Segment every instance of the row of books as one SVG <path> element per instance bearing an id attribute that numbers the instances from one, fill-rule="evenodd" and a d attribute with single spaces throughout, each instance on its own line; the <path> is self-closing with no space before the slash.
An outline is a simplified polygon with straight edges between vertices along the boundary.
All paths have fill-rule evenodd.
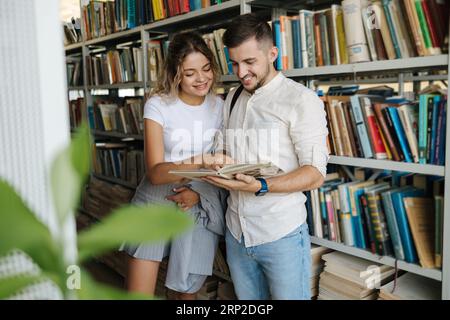
<path id="1" fill-rule="evenodd" d="M 225 0 L 114 0 L 102 1 L 92 0 L 82 8 L 84 28 L 85 26 L 87 40 L 108 35 L 117 32 L 129 29 L 173 16 L 208 7 L 217 4 L 227 1 Z"/>
<path id="2" fill-rule="evenodd" d="M 136 135 L 143 134 L 144 130 L 143 107 L 143 99 L 139 97 L 130 97 L 128 98 L 114 100 L 104 100 L 102 99 L 95 101 L 93 106 L 88 106 L 87 112 L 91 129 L 103 131 L 112 131 L 127 134 L 134 134 Z"/>
<path id="3" fill-rule="evenodd" d="M 75 43 L 81 42 L 82 40 L 82 36 L 80 24 L 80 18 L 74 19 L 76 18 L 72 18 L 70 22 L 63 22 L 64 44 L 65 45 L 69 45 Z"/>
<path id="4" fill-rule="evenodd" d="M 217 64 L 222 75 L 227 75 L 233 73 L 232 66 L 229 56 L 228 48 L 224 44 L 222 39 L 226 29 L 221 28 L 213 31 L 212 33 L 204 34 L 203 37 L 206 43 L 214 55 L 215 60 Z"/>
<path id="5" fill-rule="evenodd" d="M 162 70 L 164 63 L 163 52 L 164 54 L 163 45 L 167 42 L 163 42 L 159 40 L 150 40 L 147 44 L 147 64 L 148 80 L 151 82 L 157 82 Z"/>
<path id="6" fill-rule="evenodd" d="M 119 179 L 132 185 L 137 186 L 145 174 L 145 167 L 144 154 L 142 150 L 137 150 L 128 145 L 123 143 L 103 142 L 96 142 L 95 147 L 94 172 L 103 176 Z"/>
<path id="7" fill-rule="evenodd" d="M 448 27 L 449 9 L 447 1 L 429 0 L 344 0 L 340 5 L 334 4 L 330 8 L 316 11 L 300 10 L 298 15 L 294 16 L 278 15 L 272 17 L 272 25 L 275 43 L 279 50 L 279 55 L 276 65 L 278 70 L 362 62 L 441 54 L 448 47 Z"/>
<path id="8" fill-rule="evenodd" d="M 85 59 L 88 85 L 100 85 L 143 81 L 143 60 L 142 48 L 134 47 L 127 47 L 123 48 L 109 50 L 105 52 L 86 56 Z"/>
<path id="9" fill-rule="evenodd" d="M 83 69 L 81 61 L 81 58 L 71 58 L 70 60 L 68 59 L 66 63 L 66 70 L 67 82 L 68 86 L 79 86 L 83 85 Z"/>
<path id="10" fill-rule="evenodd" d="M 430 177 L 412 174 L 396 173 L 386 174 L 375 180 L 358 179 L 350 182 L 335 173 L 330 175 L 328 181 L 320 188 L 309 192 L 307 204 L 308 208 L 308 221 L 315 236 L 342 243 L 346 245 L 369 250 L 374 254 L 391 256 L 410 263 L 417 263 L 426 268 L 440 268 L 442 264 L 441 260 L 442 250 L 443 184 L 443 178 Z"/>
<path id="11" fill-rule="evenodd" d="M 328 143 L 331 153 L 340 156 L 371 158 L 427 164 L 444 165 L 445 159 L 447 97 L 443 90 L 423 90 L 416 101 L 410 101 L 400 97 L 387 97 L 383 95 L 357 93 L 350 96 L 337 96 L 329 94 L 323 98 L 326 110 L 329 130 Z"/>
<path id="12" fill-rule="evenodd" d="M 214 56 L 215 61 L 219 69 L 220 74 L 224 75 L 233 74 L 232 65 L 229 56 L 228 48 L 224 45 L 222 40 L 225 29 L 221 28 L 213 31 L 202 36 L 209 49 L 210 49 Z M 148 55 L 149 77 L 150 81 L 157 81 L 158 75 L 160 74 L 165 54 L 170 43 L 170 39 L 164 42 L 157 40 L 153 40 L 148 43 Z"/>
<path id="13" fill-rule="evenodd" d="M 80 126 L 83 120 L 84 100 L 83 98 L 77 98 L 79 99 L 69 101 L 69 113 L 70 129 L 74 129 Z"/>

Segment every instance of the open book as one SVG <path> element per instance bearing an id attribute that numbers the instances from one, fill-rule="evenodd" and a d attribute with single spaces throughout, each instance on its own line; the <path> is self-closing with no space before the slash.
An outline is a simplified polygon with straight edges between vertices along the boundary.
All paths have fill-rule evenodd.
<path id="1" fill-rule="evenodd" d="M 264 163 L 262 164 L 233 164 L 225 165 L 218 170 L 209 169 L 187 170 L 170 170 L 169 173 L 186 178 L 193 180 L 198 180 L 203 177 L 210 176 L 216 176 L 221 177 L 227 179 L 234 179 L 234 176 L 239 173 L 256 177 L 262 177 L 273 176 L 281 173 L 282 170 L 270 163 Z"/>

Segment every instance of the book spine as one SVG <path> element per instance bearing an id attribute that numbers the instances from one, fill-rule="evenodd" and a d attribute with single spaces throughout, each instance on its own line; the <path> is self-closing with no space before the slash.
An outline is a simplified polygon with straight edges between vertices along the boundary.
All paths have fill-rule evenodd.
<path id="1" fill-rule="evenodd" d="M 445 163 L 445 156 L 446 136 L 446 118 L 447 100 L 443 100 L 441 104 L 441 110 L 442 115 L 440 118 L 442 119 L 442 123 L 441 127 L 439 131 L 440 142 L 438 142 L 439 146 L 438 151 L 438 159 L 437 164 L 440 165 L 444 165 Z"/>
<path id="2" fill-rule="evenodd" d="M 420 27 L 418 23 L 417 16 L 414 5 L 413 0 L 405 0 L 404 3 L 405 8 L 407 15 L 409 23 L 409 29 L 412 32 L 415 45 L 417 52 L 419 56 L 424 56 L 426 55 L 425 46 L 424 48 L 423 38 Z"/>
<path id="3" fill-rule="evenodd" d="M 417 138 L 413 128 L 414 124 L 417 125 L 417 121 L 413 123 L 414 116 L 412 114 L 414 106 L 409 105 L 405 105 L 398 108 L 398 114 L 405 132 L 406 136 L 410 149 L 413 160 L 415 163 L 419 163 L 419 156 L 418 151 Z"/>
<path id="4" fill-rule="evenodd" d="M 328 239 L 332 241 L 336 241 L 337 240 L 336 229 L 336 222 L 334 218 L 334 209 L 332 201 L 331 193 L 330 192 L 326 192 L 325 194 L 325 198 L 327 214 L 329 227 L 329 231 L 330 231 Z"/>
<path id="5" fill-rule="evenodd" d="M 432 123 L 431 138 L 431 142 L 429 158 L 429 163 L 432 164 L 437 164 L 435 161 L 435 151 L 437 148 L 438 123 L 438 119 L 440 102 L 441 96 L 435 96 L 434 98 L 432 110 Z"/>
<path id="6" fill-rule="evenodd" d="M 437 21 L 434 20 L 432 16 L 428 2 L 429 1 L 422 1 L 421 3 L 425 18 L 426 21 L 429 29 L 430 39 L 433 47 L 438 48 L 442 47 L 441 46 L 440 41 L 438 34 L 438 32 L 436 26 Z"/>
<path id="7" fill-rule="evenodd" d="M 362 106 L 364 115 L 367 123 L 370 140 L 372 144 L 376 159 L 387 159 L 387 153 L 380 135 L 379 129 L 376 123 L 375 116 L 373 112 L 373 108 L 370 99 L 366 97 L 363 97 L 362 100 L 363 105 Z"/>
<path id="8" fill-rule="evenodd" d="M 405 157 L 405 161 L 408 162 L 412 162 L 411 151 L 410 153 L 409 147 L 407 143 L 405 134 L 402 126 L 401 125 L 400 120 L 398 116 L 398 112 L 396 107 L 388 107 L 389 114 L 393 123 L 397 136 L 399 140 L 402 151 Z"/>
<path id="9" fill-rule="evenodd" d="M 367 196 L 364 194 L 360 196 L 360 201 L 362 209 L 364 220 L 367 226 L 368 226 L 369 242 L 369 246 L 370 250 L 373 254 L 377 254 L 377 249 L 379 246 L 375 231 L 374 230 L 371 219 L 368 200 L 367 201 Z"/>
<path id="10" fill-rule="evenodd" d="M 405 260 L 405 256 L 402 244 L 399 230 L 397 222 L 395 217 L 395 213 L 394 208 L 391 197 L 391 191 L 381 193 L 382 197 L 384 212 L 386 217 L 387 225 L 392 242 L 394 253 L 396 258 L 400 260 Z"/>
<path id="11" fill-rule="evenodd" d="M 348 188 L 343 185 L 338 186 L 339 198 L 341 202 L 340 204 L 341 212 L 341 220 L 343 224 L 344 234 L 345 234 L 344 239 L 344 243 L 349 246 L 354 246 L 355 244 L 353 234 L 351 219 L 350 205 L 348 201 Z"/>
<path id="12" fill-rule="evenodd" d="M 273 24 L 273 30 L 275 42 L 275 45 L 278 49 L 278 54 L 276 62 L 276 69 L 278 70 L 282 70 L 283 63 L 282 61 L 282 57 L 281 38 L 281 33 L 280 20 L 274 20 L 272 24 Z"/>
<path id="13" fill-rule="evenodd" d="M 330 233 L 331 233 L 329 228 L 327 214 L 327 209 L 325 197 L 324 192 L 324 188 L 319 188 L 320 209 L 321 213 L 322 224 L 323 236 L 324 239 L 329 239 Z"/>
<path id="14" fill-rule="evenodd" d="M 435 262 L 436 268 L 442 268 L 442 248 L 443 228 L 442 230 L 443 222 L 442 224 L 443 218 L 444 200 L 442 196 L 434 196 L 435 206 L 435 247 L 434 245 L 435 253 Z"/>
<path id="15" fill-rule="evenodd" d="M 316 54 L 316 66 L 323 66 L 324 64 L 323 55 L 323 51 L 321 35 L 320 28 L 320 18 L 319 13 L 316 12 L 313 17 L 314 29 L 315 52 Z"/>
<path id="16" fill-rule="evenodd" d="M 347 64 L 348 62 L 348 56 L 346 46 L 346 38 L 345 34 L 344 27 L 343 13 L 341 8 L 339 7 L 337 11 L 336 22 L 339 47 L 340 64 Z"/>
<path id="17" fill-rule="evenodd" d="M 377 252 L 381 255 L 386 255 L 390 256 L 393 255 L 393 252 L 391 244 L 391 239 L 389 234 L 385 216 L 381 205 L 381 201 L 380 194 L 374 192 L 367 195 L 371 219 L 375 233 L 375 236 L 379 245 Z"/>
<path id="18" fill-rule="evenodd" d="M 433 121 L 434 98 L 434 97 L 435 96 L 429 96 L 427 100 L 427 123 L 426 144 L 426 163 L 430 163 L 431 142 L 432 131 Z"/>
<path id="19" fill-rule="evenodd" d="M 419 133 L 418 137 L 419 157 L 419 163 L 424 164 L 426 163 L 426 155 L 427 141 L 426 136 L 428 123 L 427 122 L 428 107 L 427 96 L 425 95 L 419 95 Z"/>
<path id="20" fill-rule="evenodd" d="M 420 3 L 424 0 L 415 0 L 415 6 L 420 27 L 424 40 L 425 47 L 429 50 L 429 53 L 433 54 L 433 46 L 431 40 L 429 31 L 424 12 L 423 11 L 422 3 Z"/>
<path id="21" fill-rule="evenodd" d="M 372 158 L 373 154 L 367 130 L 358 96 L 355 95 L 350 98 L 351 102 L 352 109 L 358 131 L 358 133 L 361 143 L 365 159 L 366 158 Z"/>
<path id="22" fill-rule="evenodd" d="M 391 195 L 394 206 L 395 213 L 397 222 L 399 227 L 399 230 L 405 255 L 405 261 L 411 263 L 417 263 L 418 261 L 417 254 L 412 238 L 411 232 L 409 227 L 407 218 L 406 213 L 403 202 L 403 196 L 411 196 L 412 194 L 405 193 L 401 192 L 398 192 Z"/>
<path id="23" fill-rule="evenodd" d="M 305 13 L 301 10 L 299 13 L 300 36 L 301 42 L 301 51 L 302 67 L 306 68 L 309 67 L 308 62 L 308 55 L 306 37 L 306 26 Z"/>
<path id="24" fill-rule="evenodd" d="M 302 68 L 302 51 L 301 47 L 300 28 L 300 22 L 298 18 L 295 18 L 291 20 L 292 26 L 292 39 L 294 55 L 294 68 Z"/>
<path id="25" fill-rule="evenodd" d="M 397 59 L 402 58 L 401 52 L 400 50 L 399 43 L 396 32 L 394 27 L 393 20 L 390 10 L 389 5 L 392 0 L 383 0 L 382 2 L 384 11 L 391 36 L 392 41 Z"/>
<path id="26" fill-rule="evenodd" d="M 382 132 L 383 132 L 385 137 L 386 137 L 386 141 L 389 147 L 392 154 L 393 159 L 396 161 L 401 161 L 401 159 L 397 150 L 397 146 L 396 146 L 392 137 L 389 131 L 385 120 L 382 113 L 382 109 L 386 107 L 381 104 L 375 103 L 374 106 L 374 111 Z"/>

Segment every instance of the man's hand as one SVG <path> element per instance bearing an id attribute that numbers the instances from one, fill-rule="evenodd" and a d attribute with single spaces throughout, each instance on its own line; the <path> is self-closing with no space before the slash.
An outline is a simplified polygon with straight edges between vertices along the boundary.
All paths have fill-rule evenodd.
<path id="1" fill-rule="evenodd" d="M 188 211 L 189 210 L 200 201 L 200 198 L 199 194 L 192 190 L 186 187 L 180 187 L 182 188 L 174 189 L 175 195 L 171 195 L 166 197 L 166 199 L 175 202 L 178 206 L 180 208 L 184 211 Z"/>
<path id="2" fill-rule="evenodd" d="M 207 169 L 219 170 L 222 167 L 226 164 L 233 164 L 236 162 L 232 158 L 224 154 L 219 153 L 221 154 L 215 154 L 214 156 L 210 154 L 203 154 L 203 167 Z"/>
<path id="3" fill-rule="evenodd" d="M 238 174 L 235 176 L 235 180 L 230 180 L 218 177 L 209 176 L 202 179 L 202 180 L 212 184 L 218 187 L 223 188 L 227 190 L 239 191 L 252 192 L 254 193 L 260 190 L 262 186 L 260 181 L 256 180 L 253 176 L 250 176 L 242 174 Z"/>

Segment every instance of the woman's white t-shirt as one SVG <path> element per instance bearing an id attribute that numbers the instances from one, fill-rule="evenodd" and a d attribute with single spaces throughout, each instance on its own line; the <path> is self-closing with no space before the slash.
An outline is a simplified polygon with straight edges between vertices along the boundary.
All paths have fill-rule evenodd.
<path id="1" fill-rule="evenodd" d="M 165 153 L 164 156 L 164 162 L 174 162 L 183 160 L 199 154 L 208 152 L 211 148 L 216 131 L 221 129 L 223 118 L 223 100 L 219 97 L 211 94 L 206 96 L 204 101 L 201 105 L 195 106 L 189 105 L 177 98 L 176 100 L 167 100 L 159 96 L 152 96 L 146 103 L 144 107 L 144 118 L 153 120 L 163 126 L 164 144 Z"/>

